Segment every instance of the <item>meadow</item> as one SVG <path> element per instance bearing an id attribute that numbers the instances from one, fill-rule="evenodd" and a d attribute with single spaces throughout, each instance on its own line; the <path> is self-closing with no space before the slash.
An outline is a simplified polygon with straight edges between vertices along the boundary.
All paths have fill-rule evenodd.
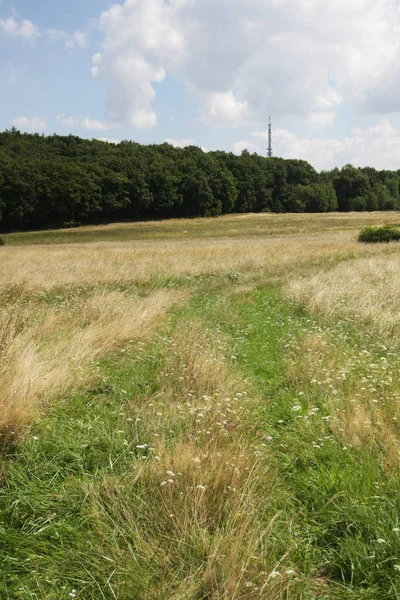
<path id="1" fill-rule="evenodd" d="M 45 600 L 76 598 L 84 600 L 237 600 L 241 599 L 290 600 L 391 600 L 400 597 L 400 267 L 398 242 L 368 245 L 357 242 L 359 230 L 366 225 L 398 223 L 397 212 L 312 214 L 255 214 L 83 227 L 78 229 L 5 234 L 0 256 L 0 599 Z"/>

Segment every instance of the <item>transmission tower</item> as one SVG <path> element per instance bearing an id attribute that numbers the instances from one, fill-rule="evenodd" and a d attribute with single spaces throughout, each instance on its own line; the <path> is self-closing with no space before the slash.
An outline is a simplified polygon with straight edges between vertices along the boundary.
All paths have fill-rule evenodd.
<path id="1" fill-rule="evenodd" d="M 268 157 L 272 157 L 273 153 L 272 152 L 272 132 L 271 117 L 269 117 L 268 136 L 268 146 L 267 155 Z"/>

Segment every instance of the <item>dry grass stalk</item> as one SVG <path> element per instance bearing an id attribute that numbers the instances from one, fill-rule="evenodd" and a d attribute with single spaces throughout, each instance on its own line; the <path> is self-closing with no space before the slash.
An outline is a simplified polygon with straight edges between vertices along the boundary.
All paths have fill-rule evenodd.
<path id="1" fill-rule="evenodd" d="M 400 419 L 400 373 L 398 367 L 384 359 L 379 359 L 371 354 L 371 349 L 360 348 L 358 352 L 350 350 L 327 329 L 306 337 L 295 350 L 292 359 L 287 359 L 287 369 L 292 382 L 297 388 L 310 397 L 317 406 L 321 403 L 329 406 L 329 420 L 324 424 L 346 447 L 373 448 L 382 453 L 388 467 L 398 468 L 400 464 L 400 437 L 398 427 Z M 378 341 L 375 350 L 379 353 L 380 345 Z"/>
<path id="2" fill-rule="evenodd" d="M 272 471 L 268 487 L 265 483 L 266 460 L 249 442 L 250 412 L 257 399 L 246 393 L 248 385 L 235 375 L 226 356 L 223 340 L 213 338 L 194 323 L 179 331 L 167 349 L 167 358 L 163 375 L 164 380 L 163 395 L 158 394 L 142 407 L 142 416 L 133 406 L 134 414 L 145 421 L 153 454 L 127 478 L 106 477 L 89 491 L 92 512 L 97 522 L 96 530 L 103 532 L 103 546 L 99 551 L 113 558 L 118 566 L 120 582 L 130 580 L 129 574 L 135 570 L 154 581 L 155 588 L 159 589 L 159 581 L 163 580 L 163 591 L 176 600 L 205 597 L 215 600 L 237 600 L 241 598 L 281 598 L 290 578 L 283 576 L 277 580 L 269 576 L 274 566 L 265 548 L 273 544 L 275 519 L 266 524 L 265 518 L 275 481 Z M 163 433 L 173 425 L 176 434 L 177 444 L 166 443 Z M 116 595 L 123 583 L 116 583 Z M 130 551 L 134 540 L 135 553 Z M 265 482 L 261 490 L 259 481 Z"/>
<path id="3" fill-rule="evenodd" d="M 331 260 L 346 253 L 353 253 L 359 256 L 374 256 L 383 250 L 379 248 L 357 244 L 355 231 L 333 231 L 325 233 L 308 233 L 257 237 L 251 236 L 234 239 L 183 239 L 144 241 L 38 246 L 29 246 L 29 253 L 24 246 L 7 246 L 2 249 L 2 260 L 0 266 L 0 285 L 24 285 L 27 289 L 38 288 L 49 289 L 53 287 L 101 284 L 119 284 L 125 282 L 145 282 L 172 277 L 189 277 L 210 274 L 226 274 L 233 270 L 241 273 L 281 275 L 295 274 L 309 263 L 316 264 L 323 258 Z"/>
<path id="4" fill-rule="evenodd" d="M 146 298 L 131 297 L 121 292 L 98 291 L 84 300 L 78 300 L 72 309 L 64 313 L 40 304 L 15 303 L 4 307 L 0 312 L 0 349 L 1 353 L 0 374 L 0 430 L 13 430 L 29 422 L 37 409 L 48 396 L 67 392 L 72 388 L 85 385 L 95 377 L 95 361 L 101 355 L 133 337 L 142 337 L 150 333 L 168 308 L 178 299 L 179 295 L 164 291 L 155 292 Z"/>
<path id="5" fill-rule="evenodd" d="M 389 343 L 396 343 L 400 329 L 400 263 L 396 251 L 396 256 L 363 258 L 339 264 L 335 268 L 328 270 L 322 270 L 311 276 L 296 278 L 287 284 L 286 291 L 290 297 L 299 302 L 305 303 L 317 314 L 334 322 L 344 318 L 356 323 L 366 323 L 374 334 L 385 337 Z"/>

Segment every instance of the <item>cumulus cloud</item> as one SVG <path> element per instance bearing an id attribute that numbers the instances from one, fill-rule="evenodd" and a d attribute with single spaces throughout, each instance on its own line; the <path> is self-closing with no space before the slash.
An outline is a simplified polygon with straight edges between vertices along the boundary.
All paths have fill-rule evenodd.
<path id="1" fill-rule="evenodd" d="M 99 26 L 104 36 L 101 52 L 95 55 L 92 73 L 108 90 L 108 111 L 114 118 L 139 127 L 152 127 L 158 122 L 152 104 L 155 94 L 155 85 L 170 75 L 180 78 L 198 103 L 201 120 L 211 123 L 238 123 L 265 119 L 270 114 L 289 114 L 304 118 L 314 127 L 324 127 L 332 123 L 339 105 L 348 99 L 363 110 L 375 113 L 400 111 L 398 91 L 400 84 L 400 35 L 400 13 L 397 0 L 338 0 L 330 3 L 325 0 L 202 0 L 126 0 L 111 6 L 100 15 Z"/>
<path id="2" fill-rule="evenodd" d="M 90 32 L 77 30 L 73 34 L 69 34 L 63 30 L 59 29 L 47 29 L 41 30 L 29 20 L 25 19 L 18 22 L 13 15 L 7 18 L 0 19 L 0 33 L 7 37 L 20 38 L 27 40 L 34 40 L 38 38 L 44 39 L 50 42 L 64 42 L 65 47 L 69 49 L 86 47 L 88 43 L 87 38 Z"/>
<path id="3" fill-rule="evenodd" d="M 203 107 L 200 118 L 206 123 L 211 122 L 239 124 L 245 122 L 249 114 L 249 105 L 247 101 L 240 101 L 236 99 L 232 90 L 227 91 L 229 92 L 222 92 L 203 94 L 202 103 Z"/>
<path id="4" fill-rule="evenodd" d="M 83 32 L 79 30 L 76 30 L 72 35 L 68 37 L 67 41 L 65 43 L 66 48 L 72 49 L 76 47 L 83 48 L 88 45 L 87 44 L 87 32 Z"/>
<path id="5" fill-rule="evenodd" d="M 97 137 L 99 138 L 94 138 L 96 139 L 100 141 L 101 141 L 112 144 L 119 144 L 120 142 L 120 140 L 111 138 L 103 137 Z"/>
<path id="6" fill-rule="evenodd" d="M 69 36 L 68 35 L 64 30 L 56 29 L 46 29 L 44 33 L 46 37 L 49 41 L 63 41 L 67 40 Z"/>
<path id="7" fill-rule="evenodd" d="M 348 137 L 342 140 L 331 138 L 301 138 L 294 133 L 284 129 L 278 129 L 273 132 L 273 141 L 274 155 L 286 158 L 294 158 L 306 160 L 319 170 L 326 169 L 350 163 L 356 166 L 372 166 L 379 169 L 398 169 L 400 164 L 400 135 L 394 128 L 386 117 L 375 125 L 365 129 L 359 128 L 353 129 Z M 246 148 L 250 151 L 266 155 L 266 141 L 269 134 L 265 131 L 252 133 L 254 138 L 260 138 L 263 142 L 249 142 L 241 141 L 234 144 L 233 148 L 235 153 L 240 154 L 242 150 Z"/>
<path id="8" fill-rule="evenodd" d="M 93 56 L 92 75 L 105 85 L 108 91 L 108 113 L 110 120 L 119 120 L 139 128 L 148 128 L 157 125 L 157 117 L 152 107 L 155 92 L 153 84 L 162 82 L 165 78 L 167 70 L 174 71 L 182 59 L 185 45 L 185 34 L 176 26 L 177 11 L 180 3 L 176 0 L 167 4 L 162 0 L 148 0 L 141 2 L 134 0 L 127 0 L 123 5 L 115 4 L 101 14 L 99 26 L 104 33 L 103 51 Z"/>
<path id="9" fill-rule="evenodd" d="M 193 139 L 186 139 L 176 140 L 174 139 L 168 138 L 163 141 L 177 148 L 182 148 L 193 145 L 195 143 Z"/>
<path id="10" fill-rule="evenodd" d="M 100 121 L 87 117 L 74 117 L 63 114 L 57 115 L 57 120 L 64 126 L 70 128 L 74 126 L 80 126 L 86 129 L 91 130 L 100 130 L 107 131 L 113 128 L 114 126 L 113 124 Z"/>
<path id="11" fill-rule="evenodd" d="M 112 126 L 104 122 L 103 122 L 88 118 L 89 117 L 83 117 L 85 118 L 79 120 L 79 124 L 86 129 L 93 130 L 109 130 L 113 127 Z"/>
<path id="12" fill-rule="evenodd" d="M 18 22 L 13 15 L 5 19 L 0 19 L 0 32 L 4 35 L 9 37 L 22 38 L 28 40 L 32 40 L 40 36 L 40 32 L 38 28 L 30 21 L 25 19 Z"/>
<path id="13" fill-rule="evenodd" d="M 385 118 L 375 126 L 365 129 L 354 129 L 351 133 L 350 137 L 344 140 L 345 151 L 351 160 L 346 162 L 351 162 L 357 166 L 372 165 L 379 169 L 398 169 L 400 165 L 400 134 L 394 129 L 389 120 Z"/>
<path id="14" fill-rule="evenodd" d="M 37 117 L 30 118 L 23 116 L 12 120 L 12 125 L 17 128 L 22 130 L 41 133 L 46 129 L 47 125 L 47 120 Z"/>
<path id="15" fill-rule="evenodd" d="M 68 127 L 72 127 L 77 124 L 77 119 L 74 117 L 69 116 L 64 114 L 61 114 L 57 115 L 57 121 L 59 121 L 63 126 Z"/>
<path id="16" fill-rule="evenodd" d="M 297 135 L 286 130 L 276 130 L 274 133 L 274 154 L 286 158 L 294 158 L 306 160 L 319 170 L 331 168 L 338 163 L 344 164 L 352 161 L 340 156 L 345 151 L 343 141 L 335 139 L 325 138 L 300 138 Z"/>
<path id="17" fill-rule="evenodd" d="M 233 149 L 234 153 L 239 155 L 244 151 L 242 150 L 247 150 L 251 153 L 257 152 L 256 153 L 262 154 L 262 151 L 260 145 L 247 141 L 238 141 L 233 144 Z"/>

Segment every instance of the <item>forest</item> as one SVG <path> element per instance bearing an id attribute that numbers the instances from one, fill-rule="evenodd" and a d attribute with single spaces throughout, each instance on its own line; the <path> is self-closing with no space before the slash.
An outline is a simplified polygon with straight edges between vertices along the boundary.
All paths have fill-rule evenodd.
<path id="1" fill-rule="evenodd" d="M 0 227 L 1 231 L 55 227 L 69 227 L 84 224 L 112 221 L 186 217 L 203 217 L 246 212 L 312 212 L 396 210 L 400 209 L 399 190 L 400 171 L 378 170 L 371 167 L 359 168 L 349 165 L 318 173 L 306 160 L 267 158 L 244 151 L 240 156 L 222 151 L 204 152 L 197 147 L 176 148 L 169 144 L 145 145 L 130 141 L 115 144 L 72 136 L 26 134 L 13 129 L 0 133 Z"/>

